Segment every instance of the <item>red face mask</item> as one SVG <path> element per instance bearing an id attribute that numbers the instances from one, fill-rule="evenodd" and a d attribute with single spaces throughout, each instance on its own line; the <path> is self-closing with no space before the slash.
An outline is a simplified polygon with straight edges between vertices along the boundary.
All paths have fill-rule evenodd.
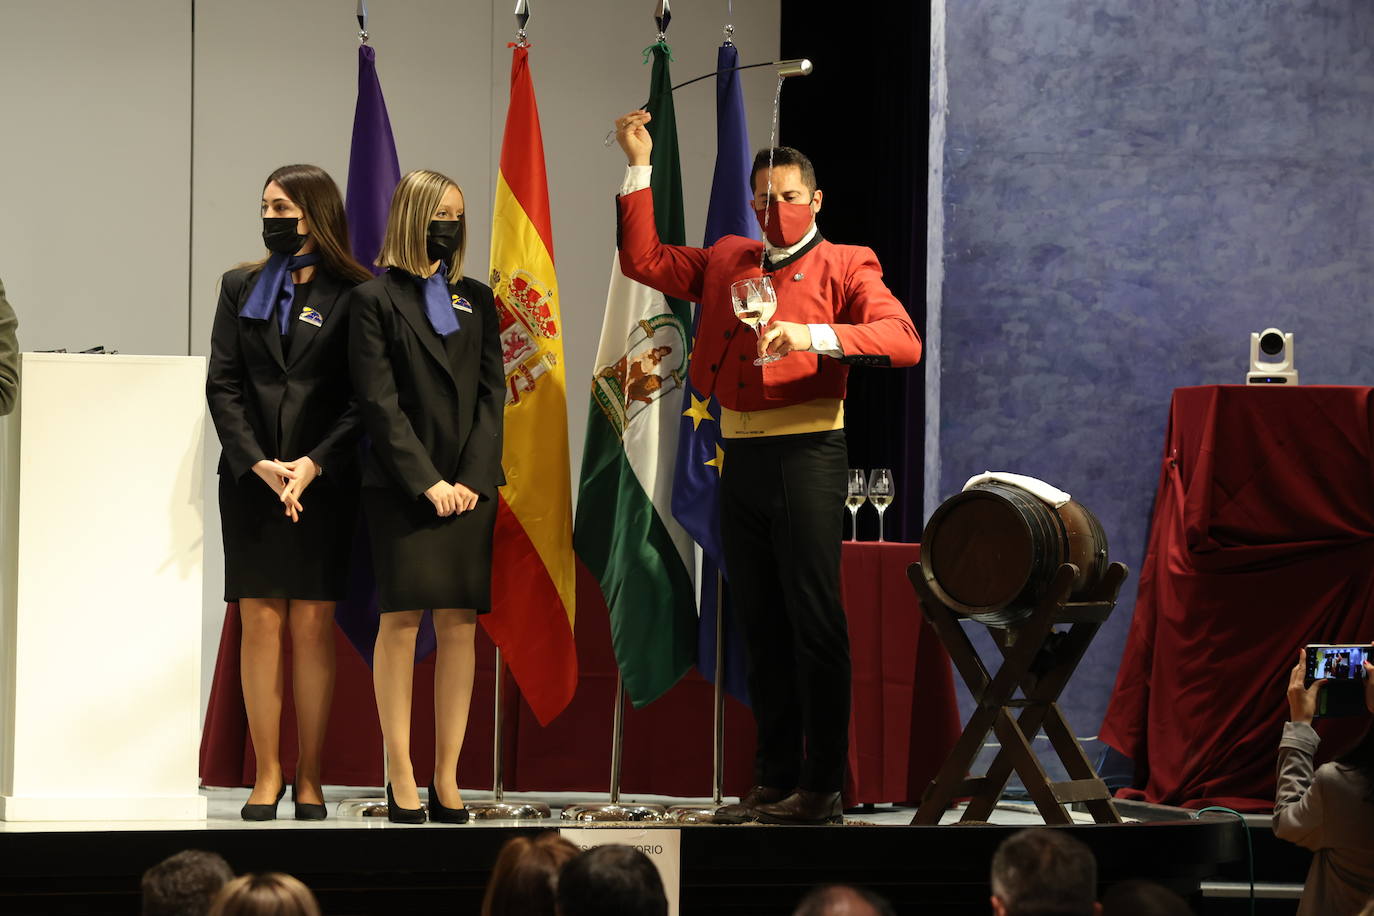
<path id="1" fill-rule="evenodd" d="M 755 214 L 761 229 L 765 231 L 767 239 L 774 247 L 782 248 L 794 246 L 801 241 L 811 226 L 814 216 L 810 208 L 810 203 L 793 203 L 775 200 L 770 202 L 766 210 L 754 210 Z"/>

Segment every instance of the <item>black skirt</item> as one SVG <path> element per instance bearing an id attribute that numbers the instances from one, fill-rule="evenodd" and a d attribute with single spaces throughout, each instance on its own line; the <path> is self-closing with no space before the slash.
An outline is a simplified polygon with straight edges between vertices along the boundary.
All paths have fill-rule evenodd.
<path id="1" fill-rule="evenodd" d="M 350 556 L 358 509 L 357 479 L 322 476 L 313 481 L 300 499 L 304 510 L 295 524 L 287 517 L 277 496 L 257 474 L 249 472 L 236 483 L 229 474 L 220 474 L 219 499 L 225 559 L 225 601 L 236 601 L 242 598 L 291 598 L 304 600 L 335 601 L 346 598 Z"/>
<path id="2" fill-rule="evenodd" d="M 362 487 L 362 500 L 371 542 L 380 608 L 382 612 L 433 609 L 471 609 L 482 615 L 490 611 L 492 541 L 496 514 L 496 500 L 482 498 L 471 511 L 444 518 L 437 517 L 432 503 L 424 495 L 411 500 L 395 487 Z"/>

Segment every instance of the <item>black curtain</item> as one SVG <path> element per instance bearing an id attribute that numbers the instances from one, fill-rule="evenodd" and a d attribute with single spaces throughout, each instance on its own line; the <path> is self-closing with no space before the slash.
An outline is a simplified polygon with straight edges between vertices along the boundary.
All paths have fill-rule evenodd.
<path id="1" fill-rule="evenodd" d="M 924 340 L 926 321 L 925 282 L 930 10 L 923 2 L 836 3 L 831 0 L 781 0 L 781 58 L 809 58 L 816 68 L 810 76 L 790 78 L 783 88 L 778 143 L 798 148 L 812 158 L 825 199 L 819 220 L 823 234 L 831 242 L 869 246 L 877 253 L 889 287 L 906 306 Z M 851 369 L 845 421 L 851 468 L 891 467 L 896 481 L 896 498 L 886 514 L 884 535 L 890 540 L 919 541 L 923 520 L 924 364 L 907 370 Z M 877 538 L 877 514 L 867 505 L 859 514 L 861 539 Z"/>

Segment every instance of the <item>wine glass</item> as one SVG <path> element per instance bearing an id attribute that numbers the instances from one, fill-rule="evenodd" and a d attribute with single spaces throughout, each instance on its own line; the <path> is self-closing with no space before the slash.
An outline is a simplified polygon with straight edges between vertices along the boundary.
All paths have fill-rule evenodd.
<path id="1" fill-rule="evenodd" d="M 886 509 L 891 502 L 894 494 L 894 484 L 891 469 L 879 468 L 872 471 L 868 481 L 867 498 L 877 509 L 879 516 L 879 532 L 878 541 L 883 543 L 883 515 Z"/>
<path id="2" fill-rule="evenodd" d="M 850 468 L 848 472 L 848 486 L 845 504 L 851 515 L 851 541 L 857 541 L 857 511 L 866 500 L 867 496 L 866 482 L 863 470 Z"/>
<path id="3" fill-rule="evenodd" d="M 776 310 L 776 294 L 769 276 L 761 276 L 738 280 L 731 285 L 731 297 L 733 307 L 738 319 L 755 330 L 756 338 L 761 338 L 761 326 L 770 322 Z M 754 361 L 754 365 L 761 366 L 781 358 L 775 354 L 760 357 Z"/>

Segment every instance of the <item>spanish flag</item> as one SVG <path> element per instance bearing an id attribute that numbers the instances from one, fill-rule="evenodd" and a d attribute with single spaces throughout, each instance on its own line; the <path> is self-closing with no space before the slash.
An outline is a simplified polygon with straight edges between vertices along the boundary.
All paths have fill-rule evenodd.
<path id="1" fill-rule="evenodd" d="M 508 484 L 502 488 L 493 550 L 493 612 L 481 618 L 539 721 L 546 725 L 570 703 L 577 683 L 577 661 L 573 635 L 575 579 L 564 357 L 542 136 L 528 60 L 528 46 L 514 46 L 510 97 L 493 208 L 491 286 L 495 294 L 506 378 L 506 394 L 503 465 Z"/>

